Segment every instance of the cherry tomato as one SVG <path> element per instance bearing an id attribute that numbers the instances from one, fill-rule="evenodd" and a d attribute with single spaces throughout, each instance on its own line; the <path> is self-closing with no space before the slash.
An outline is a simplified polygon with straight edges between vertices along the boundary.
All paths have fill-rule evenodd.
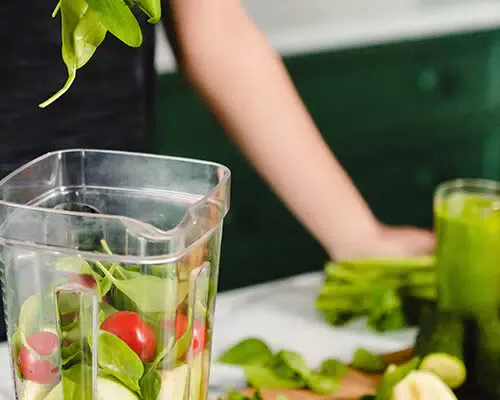
<path id="1" fill-rule="evenodd" d="M 104 320 L 101 325 L 101 329 L 117 336 L 131 348 L 140 358 L 144 362 L 150 362 L 154 360 L 156 352 L 157 344 L 156 337 L 153 331 L 142 319 L 136 312 L 121 311 L 111 315 Z"/>
<path id="2" fill-rule="evenodd" d="M 48 332 L 38 332 L 28 337 L 26 341 L 37 354 L 32 353 L 23 344 L 21 347 L 18 354 L 18 363 L 19 369 L 24 378 L 30 381 L 42 384 L 48 384 L 54 382 L 57 378 L 59 369 L 48 360 L 42 360 L 37 357 L 37 355 L 44 356 L 50 356 L 57 350 L 59 341 L 57 336 L 55 334 Z"/>
<path id="3" fill-rule="evenodd" d="M 198 320 L 194 320 L 192 330 L 193 330 L 191 343 L 188 351 L 191 351 L 194 356 L 198 355 L 204 348 L 206 344 L 207 340 L 207 332 L 206 327 L 204 323 Z M 183 336 L 186 331 L 188 327 L 188 318 L 183 314 L 179 313 L 176 317 L 175 324 L 176 338 L 177 340 Z M 173 321 L 168 319 L 165 323 L 168 328 L 173 328 Z"/>

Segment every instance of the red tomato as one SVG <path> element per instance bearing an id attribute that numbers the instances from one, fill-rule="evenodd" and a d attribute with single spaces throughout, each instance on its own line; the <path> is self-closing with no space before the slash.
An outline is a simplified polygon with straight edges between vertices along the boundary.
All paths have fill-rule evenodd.
<path id="1" fill-rule="evenodd" d="M 18 364 L 20 372 L 27 380 L 42 384 L 48 384 L 53 382 L 57 379 L 58 373 L 58 368 L 49 361 L 37 359 L 37 354 L 32 353 L 22 344 L 18 354 Z M 48 332 L 38 332 L 28 337 L 27 342 L 32 349 L 41 356 L 50 356 L 57 350 L 59 341 L 57 336 L 55 334 Z"/>
<path id="2" fill-rule="evenodd" d="M 198 355 L 204 348 L 206 344 L 207 340 L 207 332 L 206 327 L 204 323 L 198 320 L 194 320 L 192 330 L 193 328 L 191 344 L 188 351 L 191 351 L 194 356 Z M 188 327 L 188 318 L 183 314 L 178 313 L 175 322 L 176 338 L 177 340 L 183 336 L 186 331 Z M 168 328 L 172 328 L 173 320 L 169 320 L 165 323 Z"/>
<path id="3" fill-rule="evenodd" d="M 121 311 L 111 315 L 105 319 L 101 325 L 101 329 L 117 336 L 131 348 L 140 358 L 144 362 L 152 362 L 155 357 L 157 344 L 155 335 L 153 331 L 142 319 L 136 312 Z"/>

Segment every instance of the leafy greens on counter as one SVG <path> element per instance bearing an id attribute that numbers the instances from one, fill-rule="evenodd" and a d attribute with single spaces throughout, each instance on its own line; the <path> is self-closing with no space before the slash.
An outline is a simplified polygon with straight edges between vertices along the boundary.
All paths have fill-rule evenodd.
<path id="1" fill-rule="evenodd" d="M 431 256 L 422 256 L 400 259 L 370 259 L 350 260 L 337 263 L 330 262 L 325 265 L 325 279 L 319 291 L 316 301 L 316 308 L 324 317 L 327 322 L 335 326 L 341 326 L 358 317 L 366 317 L 368 326 L 374 330 L 380 332 L 392 331 L 418 324 L 422 305 L 435 301 L 436 293 L 435 259 Z"/>

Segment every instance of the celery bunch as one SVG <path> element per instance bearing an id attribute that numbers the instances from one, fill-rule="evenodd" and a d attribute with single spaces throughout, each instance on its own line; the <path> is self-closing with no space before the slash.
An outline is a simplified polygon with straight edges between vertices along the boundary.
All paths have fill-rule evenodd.
<path id="1" fill-rule="evenodd" d="M 342 325 L 357 317 L 367 317 L 369 327 L 377 331 L 382 332 L 400 329 L 412 324 L 411 313 L 416 307 L 418 313 L 419 304 L 428 301 L 434 302 L 436 298 L 435 258 L 431 256 L 390 259 L 365 259 L 344 261 L 338 263 L 330 262 L 325 265 L 325 279 L 320 289 L 316 302 L 316 309 L 322 313 L 328 322 L 336 326 Z"/>

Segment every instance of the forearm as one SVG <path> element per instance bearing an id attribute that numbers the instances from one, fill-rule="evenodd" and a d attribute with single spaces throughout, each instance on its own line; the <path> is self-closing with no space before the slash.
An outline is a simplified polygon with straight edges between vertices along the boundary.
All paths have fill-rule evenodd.
<path id="1" fill-rule="evenodd" d="M 373 235 L 378 226 L 369 209 L 325 143 L 301 101 L 280 59 L 242 9 L 233 1 L 231 6 L 221 6 L 222 13 L 215 4 L 220 0 L 213 0 L 207 9 L 194 12 L 187 3 L 173 7 L 181 51 L 180 55 L 182 64 L 189 79 L 206 100 L 227 131 L 243 152 L 296 216 L 328 251 L 340 257 L 358 242 Z M 192 7 L 205 7 L 192 1 Z M 172 0 L 176 2 L 187 0 Z"/>

